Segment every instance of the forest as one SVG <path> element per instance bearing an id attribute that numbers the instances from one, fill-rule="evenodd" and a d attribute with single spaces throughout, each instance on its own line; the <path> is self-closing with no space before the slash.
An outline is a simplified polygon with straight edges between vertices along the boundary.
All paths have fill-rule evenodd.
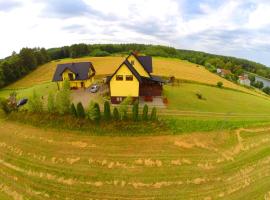
<path id="1" fill-rule="evenodd" d="M 234 81 L 237 77 L 245 71 L 254 73 L 266 78 L 270 78 L 270 68 L 262 64 L 247 60 L 238 58 L 218 55 L 195 51 L 178 49 L 171 47 L 156 45 L 135 44 L 72 44 L 74 45 L 48 49 L 42 48 L 22 48 L 19 53 L 13 52 L 12 55 L 4 59 L 0 60 L 0 87 L 3 87 L 21 78 L 39 66 L 52 60 L 56 60 L 66 58 L 75 58 L 89 56 L 93 56 L 100 57 L 121 54 L 126 54 L 132 51 L 136 51 L 142 54 L 153 56 L 177 58 L 191 62 L 196 64 L 205 66 L 210 71 L 214 72 L 218 68 L 222 68 L 231 70 L 233 74 L 230 80 Z"/>

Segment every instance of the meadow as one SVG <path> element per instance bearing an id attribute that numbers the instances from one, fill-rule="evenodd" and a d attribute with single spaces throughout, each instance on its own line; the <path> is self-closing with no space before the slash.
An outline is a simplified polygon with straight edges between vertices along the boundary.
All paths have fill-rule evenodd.
<path id="1" fill-rule="evenodd" d="M 89 136 L 74 132 L 59 130 L 42 129 L 3 120 L 0 123 L 1 128 L 0 155 L 0 200 L 47 199 L 93 199 L 201 199 L 205 200 L 218 199 L 269 199 L 270 185 L 269 152 L 270 136 L 269 127 L 246 129 L 240 129 L 233 131 L 219 131 L 207 133 L 195 133 L 176 136 L 154 136 L 127 137 Z"/>

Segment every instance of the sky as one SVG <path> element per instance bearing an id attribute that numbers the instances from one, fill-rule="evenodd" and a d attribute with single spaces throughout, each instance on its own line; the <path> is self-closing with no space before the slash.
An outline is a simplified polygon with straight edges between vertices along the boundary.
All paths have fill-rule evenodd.
<path id="1" fill-rule="evenodd" d="M 0 0 L 0 59 L 8 56 L 14 51 L 18 52 L 22 47 L 42 47 L 49 48 L 80 43 L 136 43 L 165 45 L 177 48 L 194 50 L 249 59 L 270 66 L 270 0 Z"/>

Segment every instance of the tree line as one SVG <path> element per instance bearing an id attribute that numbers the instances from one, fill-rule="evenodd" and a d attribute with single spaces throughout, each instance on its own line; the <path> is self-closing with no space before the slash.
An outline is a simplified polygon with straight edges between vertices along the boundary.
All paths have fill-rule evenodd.
<path id="1" fill-rule="evenodd" d="M 146 55 L 155 56 L 177 58 L 191 62 L 196 64 L 205 66 L 210 71 L 215 72 L 217 68 L 229 69 L 233 74 L 228 78 L 232 81 L 236 81 L 241 74 L 245 71 L 257 74 L 263 77 L 270 78 L 270 68 L 262 64 L 247 60 L 238 58 L 218 55 L 195 51 L 176 49 L 172 47 L 157 45 L 134 44 L 74 44 L 70 46 L 66 46 L 57 48 L 46 49 L 42 48 L 23 48 L 18 54 L 14 52 L 11 56 L 0 61 L 0 88 L 11 83 L 24 76 L 28 73 L 33 70 L 39 65 L 43 64 L 52 60 L 56 60 L 66 58 L 77 58 L 87 56 L 95 56 L 100 57 L 118 54 L 127 54 L 132 51 L 136 51 Z"/>
<path id="2" fill-rule="evenodd" d="M 2 87 L 16 81 L 17 80 L 37 68 L 37 66 L 41 65 L 48 62 L 50 59 L 46 49 L 42 48 L 22 48 L 19 53 L 13 52 L 12 55 L 0 61 L 0 87 Z"/>

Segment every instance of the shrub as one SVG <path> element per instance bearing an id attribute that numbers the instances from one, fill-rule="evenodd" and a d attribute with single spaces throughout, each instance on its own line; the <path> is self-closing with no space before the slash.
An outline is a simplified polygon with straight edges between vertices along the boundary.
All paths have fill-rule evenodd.
<path id="1" fill-rule="evenodd" d="M 49 113 L 55 113 L 56 109 L 55 102 L 55 98 L 52 92 L 50 92 L 48 97 L 47 108 Z"/>
<path id="2" fill-rule="evenodd" d="M 136 102 L 133 106 L 132 111 L 132 115 L 133 121 L 138 121 L 139 116 L 138 118 L 139 110 L 139 104 Z"/>
<path id="3" fill-rule="evenodd" d="M 71 116 L 77 117 L 77 112 L 74 104 L 72 103 L 70 109 L 70 113 L 73 115 Z"/>
<path id="4" fill-rule="evenodd" d="M 99 122 L 101 118 L 101 114 L 99 104 L 97 103 L 94 104 L 95 115 L 94 120 Z"/>
<path id="5" fill-rule="evenodd" d="M 145 104 L 143 108 L 143 112 L 142 117 L 143 120 L 146 121 L 148 120 L 148 105 Z"/>
<path id="6" fill-rule="evenodd" d="M 104 104 L 104 118 L 107 122 L 108 121 L 111 119 L 111 115 L 110 104 L 108 101 L 105 101 Z"/>
<path id="7" fill-rule="evenodd" d="M 32 96 L 29 99 L 29 104 L 28 102 L 29 110 L 30 112 L 37 113 L 41 113 L 43 110 L 43 103 L 40 97 L 36 92 L 34 89 Z"/>
<path id="8" fill-rule="evenodd" d="M 129 96 L 125 98 L 120 104 L 119 111 L 120 115 L 120 119 L 123 120 L 127 119 L 128 117 L 127 118 L 128 107 L 131 103 L 132 101 L 131 96 L 130 98 Z"/>
<path id="9" fill-rule="evenodd" d="M 63 87 L 61 89 L 57 94 L 56 99 L 56 109 L 59 114 L 66 114 L 70 112 L 70 107 L 71 103 L 70 96 L 70 86 L 68 81 L 64 81 L 63 83 Z"/>
<path id="10" fill-rule="evenodd" d="M 120 118 L 119 112 L 117 108 L 118 107 L 114 107 L 113 112 L 113 116 L 114 120 L 118 121 Z"/>
<path id="11" fill-rule="evenodd" d="M 0 99 L 0 106 L 2 110 L 3 110 L 5 114 L 8 114 L 12 112 L 12 110 L 8 103 L 8 100 L 6 99 Z"/>
<path id="12" fill-rule="evenodd" d="M 89 54 L 92 56 L 99 57 L 103 57 L 108 56 L 111 54 L 106 51 L 103 51 L 99 49 L 96 49 L 94 50 Z"/>
<path id="13" fill-rule="evenodd" d="M 223 86 L 223 82 L 219 81 L 218 83 L 217 81 L 217 87 L 222 88 Z"/>
<path id="14" fill-rule="evenodd" d="M 77 117 L 81 118 L 85 118 L 85 111 L 83 106 L 81 102 L 80 101 L 77 105 Z"/>
<path id="15" fill-rule="evenodd" d="M 101 116 L 99 104 L 92 101 L 91 101 L 88 108 L 87 113 L 87 118 L 94 121 L 100 121 Z"/>
<path id="16" fill-rule="evenodd" d="M 153 121 L 157 120 L 157 111 L 156 107 L 153 107 L 151 113 L 151 118 L 149 118 Z"/>
<path id="17" fill-rule="evenodd" d="M 196 93 L 197 98 L 199 99 L 203 99 L 203 95 L 200 93 Z"/>
<path id="18" fill-rule="evenodd" d="M 264 89 L 263 87 L 263 92 L 269 95 L 270 95 L 270 87 L 265 87 Z"/>

